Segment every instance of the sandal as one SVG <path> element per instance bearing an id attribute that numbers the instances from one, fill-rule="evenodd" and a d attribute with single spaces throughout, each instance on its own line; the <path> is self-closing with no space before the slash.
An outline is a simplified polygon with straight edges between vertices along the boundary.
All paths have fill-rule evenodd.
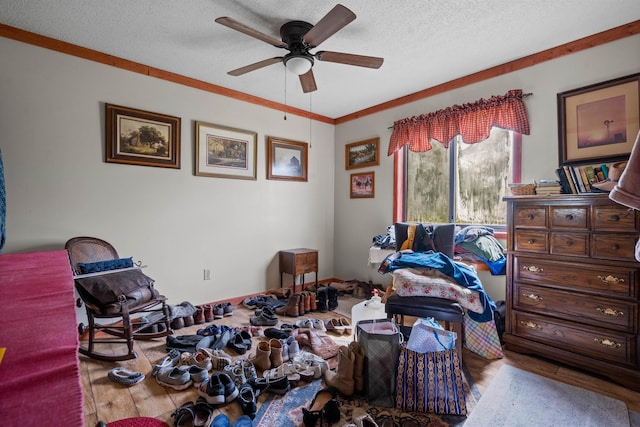
<path id="1" fill-rule="evenodd" d="M 176 409 L 176 411 L 172 414 L 174 421 L 174 427 L 189 427 L 194 424 L 195 418 L 195 406 L 193 402 L 188 402 Z"/>

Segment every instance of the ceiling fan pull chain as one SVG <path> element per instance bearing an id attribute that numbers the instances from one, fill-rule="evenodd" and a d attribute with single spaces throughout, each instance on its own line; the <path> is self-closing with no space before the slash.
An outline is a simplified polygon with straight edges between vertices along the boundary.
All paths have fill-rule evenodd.
<path id="1" fill-rule="evenodd" d="M 311 115 L 312 111 L 312 93 L 309 93 L 309 148 L 312 148 L 312 119 Z"/>
<path id="2" fill-rule="evenodd" d="M 287 110 L 287 71 L 285 67 L 284 70 L 284 119 L 286 122 L 287 118 L 287 114 L 286 116 Z"/>

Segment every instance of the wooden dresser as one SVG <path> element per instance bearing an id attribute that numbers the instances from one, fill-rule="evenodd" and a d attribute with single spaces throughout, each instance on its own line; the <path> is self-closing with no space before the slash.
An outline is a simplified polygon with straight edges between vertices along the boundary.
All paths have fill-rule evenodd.
<path id="1" fill-rule="evenodd" d="M 505 339 L 506 348 L 516 352 L 536 354 L 605 376 L 629 388 L 640 391 L 639 284 L 640 263 L 636 262 L 634 255 L 640 229 L 640 216 L 638 212 L 610 201 L 607 194 L 524 196 L 506 197 L 508 212 L 507 265 L 507 308 Z"/>

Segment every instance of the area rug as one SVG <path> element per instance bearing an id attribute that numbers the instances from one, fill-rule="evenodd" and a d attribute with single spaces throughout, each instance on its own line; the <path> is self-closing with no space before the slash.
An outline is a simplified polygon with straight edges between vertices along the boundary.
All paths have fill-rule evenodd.
<path id="1" fill-rule="evenodd" d="M 303 419 L 302 408 L 309 408 L 315 395 L 324 385 L 323 380 L 316 380 L 306 385 L 296 387 L 283 396 L 273 395 L 269 396 L 261 406 L 254 421 L 254 427 L 298 427 L 303 426 Z M 420 413 L 406 413 L 399 409 L 370 406 L 364 397 L 358 396 L 348 399 L 338 396 L 342 419 L 335 425 L 340 427 L 351 422 L 352 413 L 355 407 L 363 408 L 375 419 L 382 417 L 392 417 L 396 426 L 401 425 L 401 421 L 414 420 L 416 425 L 423 427 L 463 427 L 466 417 L 461 416 L 450 416 Z M 473 383 L 469 381 L 470 375 L 463 366 L 467 407 L 468 413 L 472 411 L 481 396 Z"/>
<path id="2" fill-rule="evenodd" d="M 581 388 L 550 379 L 507 365 L 503 365 L 467 420 L 463 427 L 491 427 L 562 426 L 590 427 L 613 426 L 621 427 L 630 425 L 629 413 L 624 402 Z"/>

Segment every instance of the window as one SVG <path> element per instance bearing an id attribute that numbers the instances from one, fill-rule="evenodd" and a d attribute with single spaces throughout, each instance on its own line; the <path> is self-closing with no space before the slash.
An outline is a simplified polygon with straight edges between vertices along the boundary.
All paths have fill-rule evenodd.
<path id="1" fill-rule="evenodd" d="M 431 150 L 424 152 L 415 152 L 405 149 L 404 174 L 399 174 L 404 180 L 399 189 L 404 186 L 404 202 L 405 220 L 409 221 L 442 223 L 451 222 L 463 225 L 472 224 L 479 225 L 506 226 L 506 203 L 501 199 L 509 194 L 508 183 L 519 181 L 520 159 L 520 134 L 493 126 L 488 140 L 473 144 L 464 144 L 459 136 L 455 137 L 446 148 L 438 142 L 433 142 Z M 397 191 L 396 195 L 402 195 L 403 191 Z"/>

